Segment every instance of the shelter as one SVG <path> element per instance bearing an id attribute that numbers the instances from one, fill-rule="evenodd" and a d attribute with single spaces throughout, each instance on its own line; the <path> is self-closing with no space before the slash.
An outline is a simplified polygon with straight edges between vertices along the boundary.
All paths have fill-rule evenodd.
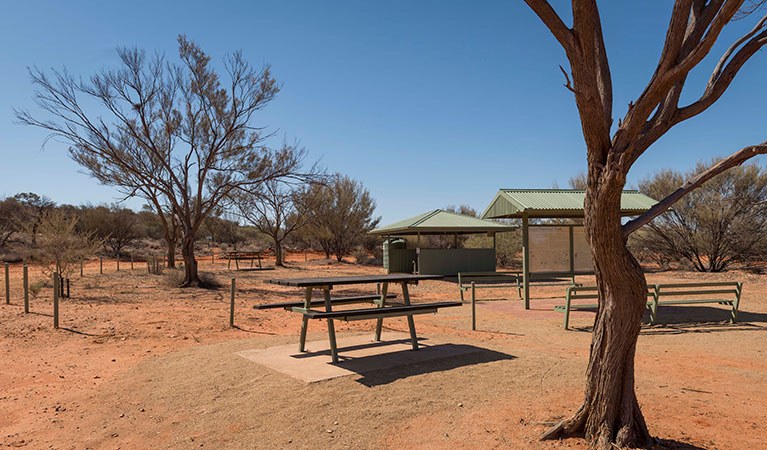
<path id="1" fill-rule="evenodd" d="M 460 272 L 481 272 L 496 271 L 495 233 L 513 230 L 515 228 L 500 223 L 438 209 L 370 231 L 370 234 L 384 236 L 384 265 L 388 273 L 397 272 L 417 272 L 421 274 L 454 275 Z M 437 249 L 421 248 L 421 235 L 452 235 L 457 243 L 458 235 L 485 234 L 493 237 L 493 248 L 443 248 Z M 407 242 L 403 240 L 393 241 L 392 237 L 416 236 L 415 248 L 407 248 Z"/>
<path id="2" fill-rule="evenodd" d="M 545 219 L 583 219 L 585 214 L 584 210 L 585 190 L 562 189 L 501 189 L 481 216 L 482 219 L 521 219 L 523 248 L 522 255 L 523 297 L 526 309 L 529 309 L 529 284 L 532 279 L 556 277 L 571 277 L 593 273 L 590 250 L 586 242 L 583 226 L 578 224 L 530 224 L 530 220 Z M 635 216 L 643 213 L 652 207 L 657 201 L 635 190 L 624 190 L 621 196 L 621 216 Z"/>

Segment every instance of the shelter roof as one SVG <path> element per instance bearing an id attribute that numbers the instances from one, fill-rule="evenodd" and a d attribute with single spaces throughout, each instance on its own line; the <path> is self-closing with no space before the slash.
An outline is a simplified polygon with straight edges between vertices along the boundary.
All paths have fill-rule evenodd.
<path id="1" fill-rule="evenodd" d="M 475 234 L 510 231 L 516 228 L 507 225 L 492 221 L 455 213 L 439 209 L 436 209 L 389 225 L 383 226 L 370 232 L 370 234 L 385 235 L 447 234 Z"/>
<path id="2" fill-rule="evenodd" d="M 529 218 L 584 218 L 584 203 L 586 190 L 560 189 L 501 189 L 481 216 L 484 219 L 511 218 L 522 218 L 525 212 Z M 621 195 L 621 216 L 635 216 L 643 213 L 652 207 L 657 201 L 635 190 L 624 190 Z"/>

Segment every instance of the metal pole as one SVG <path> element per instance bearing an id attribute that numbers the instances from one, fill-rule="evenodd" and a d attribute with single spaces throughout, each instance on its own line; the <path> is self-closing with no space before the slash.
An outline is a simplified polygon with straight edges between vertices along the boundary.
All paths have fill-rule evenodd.
<path id="1" fill-rule="evenodd" d="M 83 277 L 83 269 L 84 263 L 82 258 L 81 257 L 80 264 L 80 276 Z"/>
<path id="2" fill-rule="evenodd" d="M 70 295 L 70 280 L 68 277 L 66 280 L 66 298 L 71 298 Z"/>
<path id="3" fill-rule="evenodd" d="M 530 307 L 529 293 L 530 271 L 529 244 L 529 230 L 528 215 L 524 211 L 522 219 L 522 240 L 523 246 L 522 250 L 523 280 L 523 291 L 524 307 L 527 311 Z"/>
<path id="4" fill-rule="evenodd" d="M 9 265 L 6 261 L 4 264 L 5 274 L 5 290 L 6 304 L 10 304 L 10 292 L 9 271 Z"/>
<path id="5" fill-rule="evenodd" d="M 134 257 L 133 253 L 131 253 L 130 258 L 131 271 L 135 270 L 134 269 Z"/>
<path id="6" fill-rule="evenodd" d="M 29 297 L 28 286 L 29 288 L 28 279 L 28 268 L 25 263 L 23 266 L 23 277 L 24 299 L 24 312 L 29 314 Z"/>
<path id="7" fill-rule="evenodd" d="M 59 329 L 59 275 L 56 271 L 53 274 L 53 284 L 54 282 L 53 291 L 53 314 L 54 328 Z"/>
<path id="8" fill-rule="evenodd" d="M 103 274 L 103 257 L 101 257 L 99 258 L 100 266 L 100 274 Z"/>
<path id="9" fill-rule="evenodd" d="M 472 330 L 475 331 L 476 329 L 476 298 L 475 283 L 473 280 L 471 283 L 471 298 L 472 320 Z"/>
<path id="10" fill-rule="evenodd" d="M 234 318 L 235 298 L 235 277 L 231 278 L 230 295 L 230 318 L 229 323 L 230 327 L 234 328 Z"/>
<path id="11" fill-rule="evenodd" d="M 120 256 L 118 252 L 116 259 L 116 271 L 119 272 L 120 270 Z"/>

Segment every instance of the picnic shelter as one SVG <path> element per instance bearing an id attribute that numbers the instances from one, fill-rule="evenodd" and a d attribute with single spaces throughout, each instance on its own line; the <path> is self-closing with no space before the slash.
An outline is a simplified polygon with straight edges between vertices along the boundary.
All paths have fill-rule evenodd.
<path id="1" fill-rule="evenodd" d="M 413 217 L 374 230 L 369 233 L 384 237 L 384 267 L 388 273 L 415 273 L 433 275 L 455 276 L 460 272 L 481 272 L 496 271 L 496 244 L 495 233 L 512 231 L 516 228 L 494 221 L 486 220 L 439 209 L 435 209 Z M 421 248 L 421 236 L 436 235 L 452 236 L 457 245 L 459 235 L 470 235 L 473 234 L 483 234 L 493 237 L 493 248 L 456 248 Z M 398 239 L 407 236 L 417 237 L 414 246 L 404 239 Z"/>

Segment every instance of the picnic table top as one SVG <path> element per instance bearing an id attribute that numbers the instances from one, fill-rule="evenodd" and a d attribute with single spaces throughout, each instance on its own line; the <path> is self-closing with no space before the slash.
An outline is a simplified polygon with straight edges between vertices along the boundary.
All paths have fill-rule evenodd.
<path id="1" fill-rule="evenodd" d="M 307 278 L 279 279 L 267 279 L 263 281 L 266 283 L 285 286 L 300 287 L 328 286 L 339 285 L 362 284 L 384 282 L 399 282 L 408 281 L 435 280 L 444 279 L 443 275 L 427 275 L 405 274 L 386 274 L 382 275 L 373 275 L 353 276 L 331 277 Z"/>

